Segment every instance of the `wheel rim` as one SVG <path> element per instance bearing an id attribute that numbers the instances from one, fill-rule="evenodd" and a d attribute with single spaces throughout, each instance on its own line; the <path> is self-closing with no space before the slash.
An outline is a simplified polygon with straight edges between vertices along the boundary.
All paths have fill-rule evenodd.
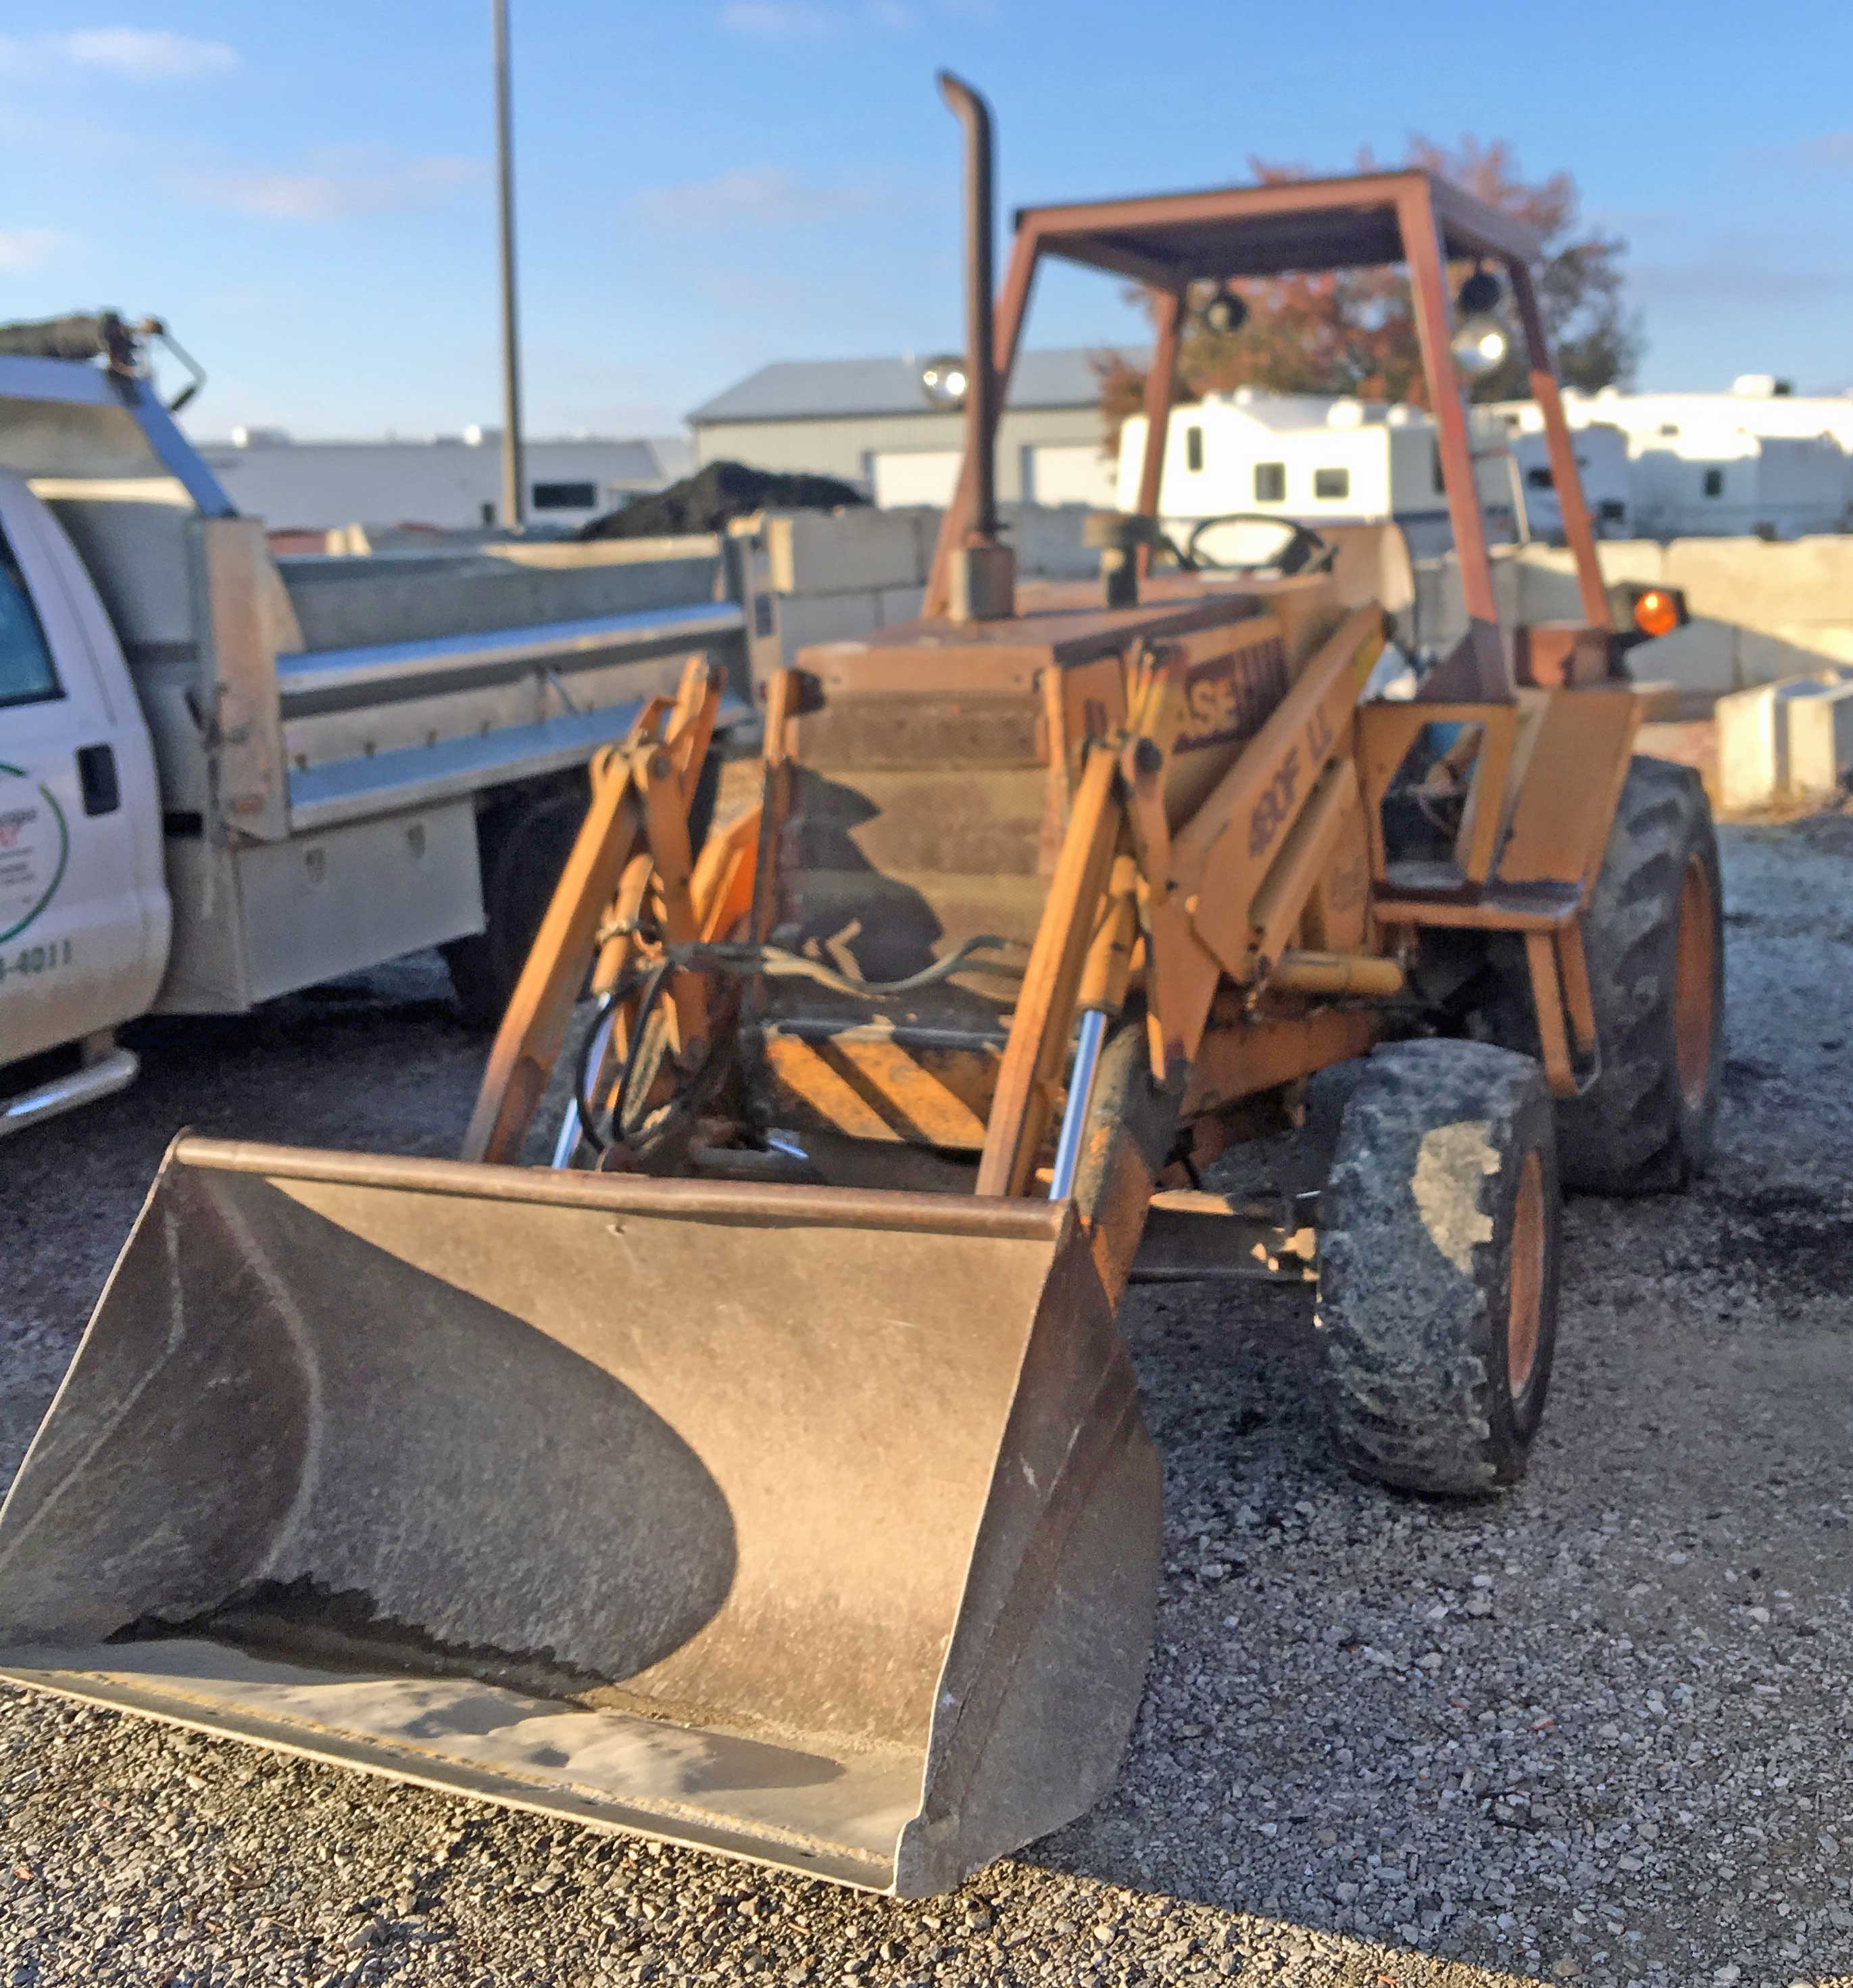
<path id="1" fill-rule="evenodd" d="M 1526 1152 L 1521 1169 L 1511 1232 L 1507 1349 L 1510 1391 L 1515 1400 L 1524 1392 L 1536 1367 L 1541 1327 L 1546 1227 L 1543 1172 L 1539 1154 L 1534 1148 Z"/>
<path id="2" fill-rule="evenodd" d="M 1689 1111 L 1702 1111 L 1710 1086 L 1715 1023 L 1716 928 L 1710 876 L 1701 855 L 1696 852 L 1689 858 L 1682 881 L 1674 967 L 1674 1019 L 1678 1078 L 1683 1100 Z"/>

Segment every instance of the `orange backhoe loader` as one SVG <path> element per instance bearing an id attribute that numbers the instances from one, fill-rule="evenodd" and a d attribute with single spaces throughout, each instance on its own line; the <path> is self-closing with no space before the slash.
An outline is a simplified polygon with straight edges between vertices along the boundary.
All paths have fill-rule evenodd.
<path id="1" fill-rule="evenodd" d="M 1717 1104 L 1722 999 L 1716 852 L 1703 793 L 1687 771 L 1632 756 L 1642 705 L 1602 583 L 1521 225 L 1419 171 L 1028 209 L 993 306 L 989 118 L 975 94 L 943 80 L 967 132 L 970 247 L 965 462 L 920 621 L 810 648 L 767 684 L 758 801 L 694 846 L 690 823 L 719 694 L 700 665 L 594 769 L 592 803 L 503 1025 L 459 1159 L 390 1158 L 184 1137 L 174 1147 L 0 1519 L 0 1675 L 280 1748 L 906 1895 L 931 1892 L 1082 1811 L 1112 1781 L 1143 1683 L 1159 1561 L 1159 1474 L 1115 1313 L 1136 1278 L 1260 1276 L 1313 1284 L 1331 1438 L 1352 1469 L 1420 1493 L 1485 1495 L 1518 1480 L 1544 1410 L 1556 1330 L 1561 1189 L 1674 1189 L 1705 1165 Z M 1407 268 L 1468 617 L 1465 636 L 1396 699 L 1384 534 L 1274 528 L 1264 558 L 1242 519 L 1177 546 L 1156 516 L 1180 330 L 1230 282 L 1371 264 Z M 1019 586 L 994 502 L 995 428 L 1037 270 L 1053 258 L 1147 286 L 1157 322 L 1139 515 L 1099 520 L 1100 587 Z M 1574 624 L 1501 625 L 1456 359 L 1450 266 L 1515 307 L 1581 596 Z M 1298 1128 L 1319 1178 L 1219 1188 L 1233 1147 Z"/>

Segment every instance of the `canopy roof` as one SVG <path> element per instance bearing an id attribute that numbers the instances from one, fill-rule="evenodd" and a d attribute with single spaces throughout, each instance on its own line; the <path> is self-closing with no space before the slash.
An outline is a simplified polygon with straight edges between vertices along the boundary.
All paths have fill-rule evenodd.
<path id="1" fill-rule="evenodd" d="M 1400 263 L 1406 259 L 1399 210 L 1425 198 L 1431 206 L 1448 259 L 1490 257 L 1534 262 L 1542 248 L 1537 232 L 1433 174 L 1411 170 L 1096 202 L 1041 206 L 1019 211 L 1018 228 L 1035 231 L 1045 252 L 1170 290 L 1200 279 L 1256 277 Z"/>

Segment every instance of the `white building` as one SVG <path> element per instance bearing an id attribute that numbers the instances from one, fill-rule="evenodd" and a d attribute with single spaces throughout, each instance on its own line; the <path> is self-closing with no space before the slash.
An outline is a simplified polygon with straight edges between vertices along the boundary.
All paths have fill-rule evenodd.
<path id="1" fill-rule="evenodd" d="M 922 354 L 889 357 L 778 362 L 763 367 L 688 414 L 701 464 L 727 458 L 772 471 L 823 473 L 861 487 L 881 506 L 943 505 L 951 499 L 963 455 L 964 415 L 957 409 L 930 403 L 921 387 Z M 1113 502 L 1114 463 L 1102 442 L 1100 347 L 1023 350 L 1018 357 L 999 424 L 997 446 L 997 491 L 1001 501 L 1108 508 Z M 1141 367 L 1149 355 L 1129 349 L 1119 356 Z"/>
<path id="2" fill-rule="evenodd" d="M 1158 508 L 1168 529 L 1184 535 L 1201 519 L 1237 512 L 1273 512 L 1311 526 L 1394 520 L 1402 525 L 1419 555 L 1446 546 L 1450 531 L 1435 424 L 1424 411 L 1404 404 L 1308 395 L 1273 394 L 1247 387 L 1173 409 L 1169 424 Z M 1495 536 L 1514 534 L 1521 507 L 1531 535 L 1551 536 L 1561 528 L 1544 444 L 1475 409 L 1473 425 L 1481 499 Z M 1600 529 L 1614 536 L 1625 528 L 1628 499 L 1625 444 L 1613 431 L 1593 430 L 1578 441 L 1585 495 Z M 1143 416 L 1129 418 L 1122 430 L 1116 500 L 1121 510 L 1136 509 L 1147 425 Z"/>
<path id="3" fill-rule="evenodd" d="M 263 519 L 272 530 L 320 530 L 352 523 L 424 525 L 450 529 L 484 528 L 498 522 L 501 474 L 499 431 L 472 428 L 459 434 L 412 440 L 298 441 L 277 429 L 237 428 L 228 440 L 197 445 L 241 512 Z M 529 522 L 537 526 L 575 526 L 687 475 L 694 463 L 692 445 L 684 438 L 528 439 L 523 449 Z"/>

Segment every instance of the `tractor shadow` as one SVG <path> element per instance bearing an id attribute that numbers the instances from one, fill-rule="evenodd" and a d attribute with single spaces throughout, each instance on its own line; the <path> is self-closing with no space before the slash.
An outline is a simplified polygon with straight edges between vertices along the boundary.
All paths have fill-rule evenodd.
<path id="1" fill-rule="evenodd" d="M 1569 1205 L 1561 1354 L 1552 1405 L 1526 1485 L 1494 1502 L 1432 1503 L 1351 1480 L 1332 1456 L 1321 1427 L 1309 1297 L 1265 1286 L 1136 1291 L 1122 1315 L 1166 1469 L 1166 1553 L 1148 1688 L 1119 1783 L 1098 1809 L 1027 1853 L 1042 1868 L 1280 1923 L 1282 1939 L 1329 1936 L 1539 1979 L 1566 1963 L 1619 1983 L 1662 1966 L 1688 1979 L 1769 1942 L 1763 1973 L 1834 1971 L 1804 1919 L 1841 1905 L 1815 1837 L 1853 1825 L 1853 1799 L 1798 1763 L 1774 1783 L 1719 1770 L 1839 1729 L 1849 1628 L 1845 1444 L 1853 1431 L 1853 1340 L 1844 1330 L 1848 1209 L 1709 1188 L 1678 1202 Z M 1756 1868 L 1785 1872 L 1761 1929 L 1720 1912 L 1719 1835 L 1754 1825 L 1763 1834 Z M 1733 1279 L 1742 1298 L 1693 1310 L 1667 1289 L 1702 1290 L 1707 1280 Z M 1769 1304 L 1780 1293 L 1790 1319 L 1772 1331 Z"/>

